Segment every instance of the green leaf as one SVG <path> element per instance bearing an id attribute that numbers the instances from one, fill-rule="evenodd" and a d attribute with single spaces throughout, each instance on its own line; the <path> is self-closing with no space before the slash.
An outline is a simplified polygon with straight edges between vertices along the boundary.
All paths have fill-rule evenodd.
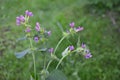
<path id="1" fill-rule="evenodd" d="M 59 70 L 55 70 L 51 72 L 50 75 L 44 80 L 67 80 L 67 78 L 64 74 L 64 73 Z"/>
<path id="2" fill-rule="evenodd" d="M 15 53 L 15 55 L 17 58 L 21 58 L 25 56 L 30 50 L 31 49 L 28 49 L 24 50 L 25 51 Z"/>
<path id="3" fill-rule="evenodd" d="M 38 76 L 33 73 L 32 71 L 31 73 L 31 77 L 30 75 L 31 79 L 31 80 L 38 80 Z M 35 78 L 36 75 L 36 79 Z"/>
<path id="4" fill-rule="evenodd" d="M 64 30 L 62 24 L 59 22 L 57 22 L 57 24 L 61 31 L 64 32 Z"/>
<path id="5" fill-rule="evenodd" d="M 68 46 L 62 53 L 62 56 L 66 56 L 68 54 L 69 48 Z"/>
<path id="6" fill-rule="evenodd" d="M 63 32 L 63 36 L 65 37 L 69 35 L 69 33 L 65 32 Z"/>
<path id="7" fill-rule="evenodd" d="M 19 38 L 16 40 L 17 42 L 22 40 L 26 40 L 28 38 L 25 36 L 21 38 Z"/>
<path id="8" fill-rule="evenodd" d="M 43 52 L 47 51 L 47 48 L 39 48 L 36 50 Z"/>

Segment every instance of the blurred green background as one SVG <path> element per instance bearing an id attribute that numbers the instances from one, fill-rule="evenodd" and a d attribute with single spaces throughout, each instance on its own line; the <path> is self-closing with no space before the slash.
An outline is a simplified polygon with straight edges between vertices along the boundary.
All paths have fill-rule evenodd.
<path id="1" fill-rule="evenodd" d="M 89 47 L 93 56 L 91 59 L 86 60 L 81 57 L 77 56 L 71 56 L 65 60 L 64 64 L 60 68 L 66 75 L 68 78 L 68 80 L 119 80 L 120 76 L 120 23 L 120 19 L 119 15 L 120 11 L 120 5 L 117 3 L 120 3 L 120 0 L 0 0 L 0 80 L 30 80 L 30 73 L 28 73 L 32 70 L 31 66 L 33 65 L 31 57 L 31 55 L 28 55 L 21 59 L 17 59 L 14 54 L 16 52 L 26 49 L 29 45 L 26 41 L 16 42 L 17 38 L 24 37 L 23 29 L 22 25 L 21 27 L 17 27 L 15 23 L 16 17 L 17 16 L 23 14 L 27 10 L 33 11 L 34 17 L 31 18 L 31 24 L 34 26 L 36 22 L 40 22 L 42 26 L 52 31 L 52 35 L 49 40 L 49 46 L 55 47 L 61 36 L 62 31 L 61 27 L 61 25 L 65 31 L 69 28 L 69 23 L 73 21 L 75 22 L 75 26 L 82 26 L 86 29 L 81 33 L 81 41 L 86 43 Z M 36 56 L 37 66 L 37 72 L 39 73 L 42 68 L 43 61 L 41 56 Z M 64 42 L 63 42 L 57 52 L 59 56 L 61 51 L 62 52 L 68 43 Z M 77 37 L 72 37 L 71 39 L 70 37 L 71 44 L 72 44 L 76 45 Z M 54 63 L 52 67 L 51 65 L 51 70 L 53 69 L 54 65 Z"/>

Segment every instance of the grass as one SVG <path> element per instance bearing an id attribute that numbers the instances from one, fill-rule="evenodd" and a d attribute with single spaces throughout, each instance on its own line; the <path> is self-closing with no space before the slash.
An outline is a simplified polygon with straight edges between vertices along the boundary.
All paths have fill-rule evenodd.
<path id="1" fill-rule="evenodd" d="M 97 16 L 86 11 L 87 9 L 83 6 L 87 5 L 81 0 L 75 0 L 77 1 L 71 0 L 30 0 L 32 1 L 26 0 L 10 0 L 12 1 L 6 0 L 1 0 L 0 3 L 0 56 L 0 80 L 29 80 L 29 76 L 31 71 L 33 70 L 32 67 L 33 63 L 32 62 L 31 55 L 28 55 L 21 59 L 16 59 L 14 53 L 25 49 L 29 46 L 28 45 L 26 41 L 16 42 L 16 39 L 24 36 L 22 26 L 20 27 L 16 27 L 15 23 L 15 19 L 17 15 L 23 14 L 24 11 L 28 9 L 34 13 L 34 17 L 30 19 L 32 20 L 31 24 L 34 25 L 36 21 L 39 21 L 43 27 L 47 27 L 46 28 L 51 30 L 52 31 L 52 35 L 50 39 L 49 38 L 49 42 L 48 46 L 53 46 L 54 48 L 56 44 L 59 40 L 61 36 L 61 30 L 67 30 L 71 21 L 75 21 L 77 27 L 78 26 L 82 26 L 86 29 L 81 33 L 81 41 L 86 43 L 89 47 L 93 55 L 93 58 L 86 60 L 81 57 L 77 55 L 74 56 L 72 55 L 68 58 L 63 61 L 65 61 L 64 66 L 60 66 L 60 69 L 67 75 L 68 79 L 69 80 L 118 80 L 120 76 L 120 67 L 119 69 L 120 63 L 120 55 L 120 51 L 119 34 L 116 30 L 111 24 L 110 20 L 107 16 L 103 17 L 101 15 Z M 38 64 L 37 67 L 37 72 L 39 73 L 43 66 L 41 66 L 42 64 L 42 56 L 38 55 L 36 59 Z M 61 46 L 57 51 L 58 55 L 60 55 L 60 52 L 70 43 L 63 42 L 64 43 L 59 46 Z M 69 44 L 71 44 L 76 45 L 75 41 L 77 41 L 77 37 L 76 36 L 69 39 L 72 43 Z M 54 63 L 51 67 L 50 71 L 54 67 Z"/>

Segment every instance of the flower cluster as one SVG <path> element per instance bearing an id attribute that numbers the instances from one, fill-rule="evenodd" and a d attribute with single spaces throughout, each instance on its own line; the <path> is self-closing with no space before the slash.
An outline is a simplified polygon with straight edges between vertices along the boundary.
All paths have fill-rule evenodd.
<path id="1" fill-rule="evenodd" d="M 46 33 L 48 37 L 49 36 L 51 35 L 51 31 L 49 31 L 51 30 L 47 31 L 42 28 L 41 27 L 39 22 L 36 22 L 35 28 L 33 30 L 32 28 L 29 24 L 28 20 L 30 19 L 28 18 L 33 16 L 33 13 L 27 10 L 25 12 L 25 16 L 23 15 L 19 15 L 21 16 L 16 17 L 16 25 L 18 26 L 22 25 L 26 27 L 25 31 L 26 33 L 30 33 L 32 31 L 33 32 L 37 31 L 35 32 L 37 32 L 39 33 L 34 35 L 31 37 L 35 37 L 32 39 L 36 42 L 40 42 L 38 41 L 42 39 L 40 39 L 41 37 L 39 36 L 44 36 L 41 38 L 45 38 Z M 32 33 L 31 34 L 32 36 Z M 40 34 L 41 33 L 43 34 Z M 34 31 L 34 30 L 35 30 L 35 31 Z"/>
<path id="2" fill-rule="evenodd" d="M 83 48 L 85 58 L 88 59 L 92 57 L 92 55 L 89 50 L 86 46 L 86 44 L 82 43 L 81 47 Z"/>
<path id="3" fill-rule="evenodd" d="M 84 28 L 79 26 L 78 28 L 73 28 L 75 27 L 75 23 L 73 22 L 72 22 L 68 25 L 73 29 L 74 29 L 75 32 L 78 32 L 83 30 Z"/>
<path id="4" fill-rule="evenodd" d="M 17 26 L 21 25 L 21 24 L 25 23 L 26 19 L 29 19 L 27 18 L 33 16 L 33 13 L 27 10 L 25 12 L 25 16 L 21 15 L 17 17 L 16 18 L 16 22 Z"/>
<path id="5" fill-rule="evenodd" d="M 82 51 L 82 55 L 87 59 L 91 58 L 92 56 L 92 55 L 86 45 L 87 44 L 82 43 L 80 47 L 79 45 L 79 47 L 75 49 L 76 48 L 72 45 L 68 46 L 68 53 L 71 52 L 77 52 L 81 53 Z M 79 26 L 78 28 L 75 28 L 75 24 L 76 23 L 72 22 L 68 25 L 70 26 L 70 30 L 66 32 L 69 34 L 71 34 L 82 31 L 84 28 Z M 51 53 L 53 53 L 54 49 L 52 48 L 51 47 L 48 51 Z M 62 55 L 66 55 L 67 53 L 64 54 L 63 52 Z M 63 33 L 65 33 L 64 31 Z M 68 36 L 68 35 L 67 34 L 67 36 Z M 66 48 L 66 50 L 67 50 L 67 49 Z"/>
<path id="6" fill-rule="evenodd" d="M 33 16 L 33 13 L 27 10 L 25 12 L 26 16 L 30 16 L 29 17 Z"/>
<path id="7" fill-rule="evenodd" d="M 23 15 L 19 15 L 21 16 L 16 17 L 16 23 L 18 26 L 25 22 L 25 17 Z"/>

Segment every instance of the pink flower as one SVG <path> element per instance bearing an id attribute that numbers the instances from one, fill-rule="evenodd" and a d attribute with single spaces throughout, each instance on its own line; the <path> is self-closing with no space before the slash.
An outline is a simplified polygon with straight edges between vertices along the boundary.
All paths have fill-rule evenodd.
<path id="1" fill-rule="evenodd" d="M 69 50 L 71 51 L 74 50 L 74 46 L 72 45 L 73 46 L 69 46 Z"/>
<path id="2" fill-rule="evenodd" d="M 86 44 L 82 43 L 81 47 L 84 48 L 86 47 Z"/>
<path id="3" fill-rule="evenodd" d="M 28 32 L 32 31 L 31 30 L 30 27 L 27 27 L 25 31 Z"/>
<path id="4" fill-rule="evenodd" d="M 40 31 L 40 25 L 38 21 L 36 24 L 36 28 L 35 26 L 36 31 Z"/>
<path id="5" fill-rule="evenodd" d="M 53 53 L 54 49 L 55 48 L 50 48 L 48 51 L 51 53 Z"/>
<path id="6" fill-rule="evenodd" d="M 28 16 L 33 16 L 33 13 L 27 10 L 26 9 L 25 14 Z"/>
<path id="7" fill-rule="evenodd" d="M 72 28 L 74 28 L 75 23 L 73 22 L 72 22 L 68 25 Z"/>
<path id="8" fill-rule="evenodd" d="M 18 27 L 21 23 L 21 22 L 19 18 L 20 17 L 16 17 L 16 24 Z"/>
<path id="9" fill-rule="evenodd" d="M 19 15 L 21 16 L 16 17 L 16 25 L 19 25 L 17 26 L 21 25 L 21 23 L 25 22 L 25 17 L 23 15 Z"/>
<path id="10" fill-rule="evenodd" d="M 85 53 L 85 58 L 88 59 L 92 57 L 91 53 L 87 53 L 86 55 Z"/>
<path id="11" fill-rule="evenodd" d="M 25 21 L 25 17 L 22 15 L 20 15 L 19 18 L 21 22 L 24 22 Z"/>
<path id="12" fill-rule="evenodd" d="M 82 31 L 84 28 L 83 27 L 79 27 L 74 30 L 77 32 Z"/>
<path id="13" fill-rule="evenodd" d="M 38 42 L 39 41 L 39 37 L 37 36 L 35 36 L 34 39 L 35 42 Z"/>
<path id="14" fill-rule="evenodd" d="M 49 31 L 47 33 L 49 37 L 51 35 L 51 31 Z"/>

